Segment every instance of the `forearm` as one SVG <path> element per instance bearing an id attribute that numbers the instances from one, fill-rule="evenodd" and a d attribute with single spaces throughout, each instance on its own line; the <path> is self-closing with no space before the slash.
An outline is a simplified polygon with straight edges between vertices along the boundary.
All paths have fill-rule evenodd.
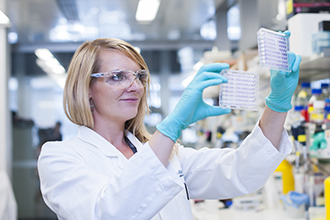
<path id="1" fill-rule="evenodd" d="M 272 144 L 273 144 L 278 150 L 282 132 L 284 128 L 284 125 L 287 114 L 286 112 L 284 113 L 278 112 L 271 110 L 267 105 L 266 107 L 261 118 L 259 122 L 259 125 L 263 133 L 267 139 L 269 139 Z"/>
<path id="2" fill-rule="evenodd" d="M 161 162 L 164 166 L 167 166 L 168 161 L 172 152 L 174 144 L 174 141 L 170 138 L 164 135 L 157 130 L 156 131 L 150 139 L 149 141 L 149 145 Z"/>

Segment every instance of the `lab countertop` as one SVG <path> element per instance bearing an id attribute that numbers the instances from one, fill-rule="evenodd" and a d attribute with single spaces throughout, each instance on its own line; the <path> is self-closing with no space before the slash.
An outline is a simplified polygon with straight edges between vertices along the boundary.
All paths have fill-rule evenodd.
<path id="1" fill-rule="evenodd" d="M 216 200 L 205 200 L 204 202 L 196 204 L 192 204 L 192 210 L 195 220 L 224 220 L 228 219 L 233 220 L 278 220 L 278 219 L 285 220 L 305 220 L 308 218 L 290 218 L 286 212 L 282 208 L 276 209 L 271 209 L 261 208 L 257 210 L 243 210 L 245 211 L 235 209 L 235 207 L 231 207 L 227 209 L 219 209 L 220 203 Z"/>

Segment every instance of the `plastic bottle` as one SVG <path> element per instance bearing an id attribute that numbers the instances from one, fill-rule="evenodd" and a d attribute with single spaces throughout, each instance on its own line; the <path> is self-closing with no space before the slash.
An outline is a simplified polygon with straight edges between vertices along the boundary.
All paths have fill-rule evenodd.
<path id="1" fill-rule="evenodd" d="M 311 115 L 314 110 L 314 102 L 317 101 L 322 101 L 323 99 L 322 94 L 322 90 L 320 89 L 312 89 L 311 93 L 312 95 L 309 100 L 308 103 L 308 107 L 309 121 L 311 121 Z"/>
<path id="2" fill-rule="evenodd" d="M 314 101 L 319 100 L 323 100 L 322 93 L 322 89 L 312 89 L 311 92 L 311 96 L 308 102 L 308 106 L 309 105 L 313 104 Z"/>
<path id="3" fill-rule="evenodd" d="M 291 118 L 290 122 L 292 127 L 295 128 L 296 128 L 302 124 L 305 120 L 304 116 L 302 114 L 302 110 L 305 108 L 302 106 L 296 106 L 295 105 L 294 110 L 292 114 L 290 120 Z"/>
<path id="4" fill-rule="evenodd" d="M 292 172 L 293 167 L 287 160 L 283 160 L 280 165 L 279 165 L 275 171 L 275 173 L 279 173 L 279 177 L 281 177 L 282 183 L 281 188 L 282 186 L 282 192 L 283 194 L 287 194 L 290 191 L 294 191 L 294 183 L 293 170 Z"/>
<path id="5" fill-rule="evenodd" d="M 301 86 L 297 93 L 295 101 L 295 106 L 302 106 L 307 107 L 308 103 L 309 100 L 311 96 L 310 83 L 308 82 L 304 82 L 300 84 L 302 85 Z"/>
<path id="6" fill-rule="evenodd" d="M 321 100 L 315 100 L 313 104 L 313 111 L 311 111 L 310 116 L 310 121 L 314 123 L 319 125 L 324 123 L 325 119 L 324 120 L 325 111 L 324 113 L 325 105 L 325 101 Z"/>
<path id="7" fill-rule="evenodd" d="M 325 121 L 330 121 L 330 99 L 325 99 L 325 103 L 324 114 L 325 115 L 324 118 L 325 116 Z"/>
<path id="8" fill-rule="evenodd" d="M 321 83 L 322 94 L 322 98 L 324 99 L 328 99 L 329 97 L 329 84 L 327 83 Z"/>
<path id="9" fill-rule="evenodd" d="M 324 192 L 325 204 L 326 214 L 326 218 L 327 220 L 330 219 L 330 177 L 327 177 L 324 182 Z"/>

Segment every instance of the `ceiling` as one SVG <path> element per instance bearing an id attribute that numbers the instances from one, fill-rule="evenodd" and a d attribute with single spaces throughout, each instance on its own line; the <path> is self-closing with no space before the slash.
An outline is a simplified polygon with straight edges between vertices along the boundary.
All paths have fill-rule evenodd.
<path id="1" fill-rule="evenodd" d="M 155 20 L 149 23 L 139 23 L 135 18 L 136 11 L 139 0 L 7 0 L 7 6 L 6 13 L 11 21 L 8 37 L 9 41 L 12 45 L 13 59 L 13 70 L 22 68 L 22 62 L 26 63 L 27 75 L 35 74 L 39 75 L 44 73 L 35 63 L 34 51 L 39 48 L 46 48 L 50 50 L 62 65 L 66 68 L 74 51 L 86 40 L 91 40 L 102 37 L 115 37 L 130 42 L 133 46 L 140 47 L 141 51 L 151 69 L 163 61 L 159 51 L 168 51 L 175 54 L 180 49 L 187 46 L 191 47 L 199 53 L 211 49 L 216 44 L 215 39 L 204 37 L 201 30 L 217 19 L 215 15 L 221 10 L 227 9 L 236 2 L 244 3 L 242 7 L 250 15 L 241 21 L 249 32 L 250 25 L 272 26 L 273 18 L 277 13 L 277 2 L 285 2 L 285 0 L 252 0 L 248 1 L 224 0 L 161 0 L 159 10 Z M 177 56 L 173 56 L 173 68 L 177 71 Z M 252 42 L 256 41 L 254 32 L 252 30 Z M 258 18 L 251 22 L 248 20 L 254 17 Z M 262 9 L 256 15 L 256 8 Z M 211 31 L 217 31 L 215 25 Z M 244 39 L 249 39 L 243 32 Z M 154 72 L 160 71 L 155 67 Z"/>
<path id="2" fill-rule="evenodd" d="M 201 26 L 214 17 L 216 10 L 225 0 L 162 0 L 155 20 L 149 23 L 140 23 L 135 20 L 135 16 L 138 0 L 11 0 L 7 2 L 7 13 L 12 23 L 9 31 L 13 33 L 17 33 L 17 43 L 21 45 L 25 45 L 64 43 L 74 43 L 101 37 L 113 37 L 120 38 L 127 41 L 146 42 L 168 42 L 179 41 L 183 42 L 200 41 L 206 41 L 202 37 L 200 33 Z M 15 34 L 13 39 L 15 43 Z M 77 47 L 73 46 L 73 50 Z"/>

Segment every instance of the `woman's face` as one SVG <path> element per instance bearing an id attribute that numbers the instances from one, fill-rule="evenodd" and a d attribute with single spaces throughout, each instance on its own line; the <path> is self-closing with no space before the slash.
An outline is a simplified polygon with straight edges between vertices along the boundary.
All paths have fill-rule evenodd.
<path id="1" fill-rule="evenodd" d="M 91 85 L 89 91 L 89 96 L 94 106 L 93 114 L 95 123 L 100 122 L 113 122 L 124 123 L 128 120 L 133 118 L 137 115 L 139 103 L 144 92 L 144 88 L 138 81 L 138 79 L 134 80 L 133 83 L 125 87 L 113 85 L 107 82 L 107 78 L 99 77 Z M 102 73 L 112 70 L 124 69 L 135 72 L 140 69 L 137 63 L 122 53 L 123 52 L 107 49 L 102 49 L 99 54 L 100 64 L 99 72 Z"/>

